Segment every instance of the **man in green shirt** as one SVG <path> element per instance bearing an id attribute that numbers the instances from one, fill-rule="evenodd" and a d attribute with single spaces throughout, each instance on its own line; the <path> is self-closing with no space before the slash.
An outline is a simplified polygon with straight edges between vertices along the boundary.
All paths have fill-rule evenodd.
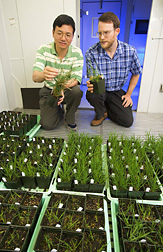
<path id="1" fill-rule="evenodd" d="M 49 44 L 43 45 L 37 50 L 36 59 L 33 68 L 33 74 L 32 78 L 34 82 L 40 83 L 44 82 L 44 87 L 40 91 L 40 112 L 41 118 L 40 123 L 44 129 L 49 130 L 54 129 L 63 118 L 63 111 L 61 105 L 62 102 L 66 104 L 65 123 L 69 130 L 76 130 L 77 126 L 75 122 L 75 114 L 80 104 L 83 92 L 80 90 L 80 86 L 77 84 L 80 84 L 82 79 L 83 60 L 83 56 L 80 48 L 71 45 L 75 30 L 75 24 L 73 19 L 69 15 L 62 14 L 57 17 L 54 21 L 53 26 L 53 34 L 54 42 Z M 57 87 L 57 80 L 60 75 L 69 75 L 68 79 L 64 85 L 64 87 L 61 91 L 59 97 L 55 97 L 54 92 L 54 87 Z"/>

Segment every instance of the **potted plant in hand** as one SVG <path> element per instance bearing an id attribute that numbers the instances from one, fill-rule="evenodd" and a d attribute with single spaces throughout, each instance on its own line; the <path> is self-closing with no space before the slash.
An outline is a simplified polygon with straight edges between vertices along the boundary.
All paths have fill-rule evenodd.
<path id="1" fill-rule="evenodd" d="M 71 71 L 70 71 L 66 73 L 65 73 L 63 69 L 61 69 L 59 73 L 55 78 L 55 82 L 51 95 L 50 93 L 47 99 L 47 102 L 52 108 L 57 101 L 58 103 L 58 98 L 62 97 L 63 95 L 63 91 L 64 93 L 65 86 L 70 79 L 71 77 Z"/>
<path id="2" fill-rule="evenodd" d="M 95 67 L 93 66 L 91 61 L 87 61 L 88 65 L 87 69 L 88 75 L 90 78 L 90 83 L 93 84 L 93 93 L 98 94 L 103 94 L 105 91 L 105 80 L 102 75 L 101 75 L 97 65 L 95 62 Z"/>

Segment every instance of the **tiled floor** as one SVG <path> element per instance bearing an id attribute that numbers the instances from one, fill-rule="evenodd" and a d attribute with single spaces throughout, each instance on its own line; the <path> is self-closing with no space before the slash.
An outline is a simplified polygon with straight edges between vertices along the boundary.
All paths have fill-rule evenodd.
<path id="1" fill-rule="evenodd" d="M 116 124 L 108 119 L 105 120 L 102 125 L 94 127 L 90 126 L 90 122 L 94 117 L 94 111 L 90 109 L 79 109 L 76 113 L 76 122 L 78 126 L 78 133 L 83 133 L 93 135 L 101 135 L 105 144 L 106 141 L 109 133 L 114 132 L 118 133 L 119 134 L 124 134 L 129 136 L 133 135 L 138 136 L 144 138 L 147 133 L 149 133 L 155 136 L 158 136 L 159 134 L 163 134 L 163 114 L 157 114 L 143 113 L 133 112 L 134 114 L 134 121 L 133 126 L 129 128 L 125 128 Z M 62 121 L 59 126 L 55 129 L 54 130 L 46 131 L 40 128 L 36 135 L 38 136 L 53 137 L 61 137 L 65 139 L 66 140 L 69 133 L 66 128 L 64 124 L 64 121 Z M 37 110 L 17 109 L 17 111 L 22 111 L 26 113 L 37 114 L 41 111 Z"/>

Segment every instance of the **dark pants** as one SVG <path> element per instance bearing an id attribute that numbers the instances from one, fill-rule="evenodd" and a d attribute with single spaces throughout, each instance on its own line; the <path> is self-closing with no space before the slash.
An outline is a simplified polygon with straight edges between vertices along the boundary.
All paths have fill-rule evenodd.
<path id="1" fill-rule="evenodd" d="M 95 94 L 88 91 L 87 90 L 86 97 L 87 99 L 90 104 L 94 107 L 96 114 L 96 119 L 100 119 L 104 114 L 106 111 L 108 114 L 108 118 L 110 119 L 119 125 L 126 127 L 130 127 L 133 123 L 133 119 L 132 108 L 129 106 L 125 108 L 122 104 L 123 102 L 121 98 L 125 93 L 125 91 L 121 89 L 122 90 L 116 91 L 109 91 L 111 92 L 106 91 L 104 94 L 100 95 Z"/>
<path id="2" fill-rule="evenodd" d="M 49 130 L 56 128 L 56 127 L 63 118 L 63 110 L 61 106 L 62 105 L 57 106 L 57 99 L 52 102 L 49 103 L 49 100 L 53 101 L 53 97 L 51 94 L 51 89 L 46 88 L 48 87 L 42 87 L 39 94 L 40 96 L 40 102 L 39 100 L 40 108 L 40 114 L 41 118 L 40 123 L 44 129 Z M 66 89 L 64 93 L 64 99 L 63 103 L 66 104 L 66 108 L 65 119 L 66 123 L 71 124 L 75 123 L 75 112 L 77 111 L 78 107 L 80 104 L 83 93 L 80 89 L 79 85 L 70 89 Z"/>

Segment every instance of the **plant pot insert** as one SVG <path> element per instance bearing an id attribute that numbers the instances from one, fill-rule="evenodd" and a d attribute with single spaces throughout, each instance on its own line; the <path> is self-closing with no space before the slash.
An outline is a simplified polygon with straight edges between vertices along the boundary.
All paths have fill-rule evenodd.
<path id="1" fill-rule="evenodd" d="M 102 196 L 87 194 L 86 197 L 86 210 L 91 210 L 100 211 L 104 211 L 103 206 L 103 196 Z"/>
<path id="2" fill-rule="evenodd" d="M 84 232 L 83 243 L 83 250 L 81 251 L 101 251 L 106 252 L 107 250 L 107 246 L 106 233 L 105 231 L 93 230 L 89 230 Z"/>
<path id="3" fill-rule="evenodd" d="M 84 220 L 85 218 L 85 229 L 97 229 L 104 230 L 105 222 L 104 217 L 104 213 L 102 212 L 96 211 L 86 210 Z"/>
<path id="4" fill-rule="evenodd" d="M 63 231 L 61 237 L 59 245 L 59 250 L 57 250 L 61 252 L 70 251 L 81 252 L 82 250 L 82 243 L 83 235 L 84 234 L 75 232 L 67 231 Z"/>
<path id="5" fill-rule="evenodd" d="M 66 208 L 68 197 L 68 195 L 67 194 L 51 193 L 52 194 L 48 196 L 51 196 L 48 204 L 48 207 L 53 208 L 59 208 L 63 209 Z"/>
<path id="6" fill-rule="evenodd" d="M 139 217 L 141 221 L 142 220 L 144 222 L 148 221 L 149 222 L 160 222 L 161 220 L 159 214 L 155 205 L 147 204 L 145 204 L 137 203 Z"/>
<path id="7" fill-rule="evenodd" d="M 64 209 L 54 208 L 47 208 L 43 217 L 41 224 L 41 226 L 47 226 L 51 227 L 62 228 L 62 225 L 64 217 L 65 210 Z"/>
<path id="8" fill-rule="evenodd" d="M 38 209 L 38 213 L 40 211 L 43 204 L 44 199 L 41 197 L 43 196 L 42 193 L 32 192 L 26 192 L 26 193 L 23 199 L 22 204 L 24 206 L 31 207 L 35 207 Z"/>
<path id="9" fill-rule="evenodd" d="M 18 209 L 18 206 L 14 204 L 4 204 L 4 203 L 0 205 L 0 224 L 10 225 L 14 216 L 15 216 Z"/>
<path id="10" fill-rule="evenodd" d="M 20 206 L 16 214 L 13 219 L 11 224 L 13 225 L 20 226 L 25 226 L 31 229 L 29 230 L 32 232 L 33 232 L 35 224 L 36 224 L 37 218 L 36 214 L 37 212 L 37 208 L 33 207 L 26 207 Z"/>
<path id="11" fill-rule="evenodd" d="M 29 234 L 29 229 L 25 227 L 11 226 L 10 226 L 3 237 L 1 242 L 0 245 L 0 251 L 17 251 L 26 252 L 29 244 L 30 235 Z"/>
<path id="12" fill-rule="evenodd" d="M 34 246 L 34 251 L 37 252 L 45 252 L 54 251 L 58 251 L 58 249 L 61 233 L 61 229 L 46 227 L 41 227 L 40 231 L 39 232 L 35 247 Z"/>
<path id="13" fill-rule="evenodd" d="M 7 230 L 7 226 L 3 225 L 0 225 L 0 241 L 1 241 L 3 237 Z"/>
<path id="14" fill-rule="evenodd" d="M 163 221 L 163 205 L 157 205 L 156 207 L 159 215 L 161 219 L 162 223 Z"/>
<path id="15" fill-rule="evenodd" d="M 67 205 L 66 209 L 68 210 L 83 211 L 84 211 L 85 205 L 85 198 L 84 196 L 74 195 L 69 195 L 68 198 Z"/>
<path id="16" fill-rule="evenodd" d="M 83 226 L 83 222 L 84 216 L 83 212 L 73 211 L 67 210 L 65 213 L 63 222 L 62 229 L 65 230 L 73 231 L 82 232 Z"/>
<path id="17" fill-rule="evenodd" d="M 138 215 L 138 210 L 137 205 L 135 200 L 130 199 L 126 198 L 128 199 L 120 199 L 118 200 L 119 204 L 119 215 L 123 217 L 123 215 L 128 216 L 134 217 L 132 216 L 138 217 L 139 213 Z"/>
<path id="18" fill-rule="evenodd" d="M 5 203 L 12 204 L 22 205 L 21 204 L 23 199 L 26 193 L 25 191 L 19 190 L 12 190 L 8 191 L 8 194 L 6 198 Z"/>

